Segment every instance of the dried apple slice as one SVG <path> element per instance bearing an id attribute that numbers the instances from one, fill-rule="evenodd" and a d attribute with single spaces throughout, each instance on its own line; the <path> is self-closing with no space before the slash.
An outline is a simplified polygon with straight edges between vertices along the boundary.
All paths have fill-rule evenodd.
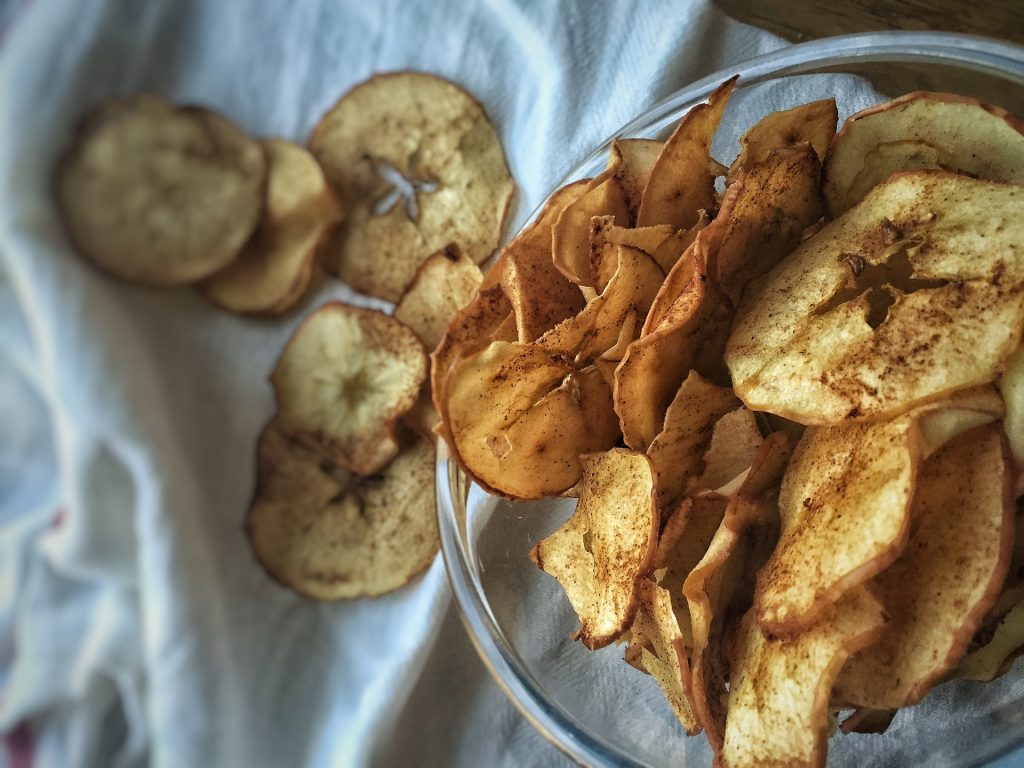
<path id="1" fill-rule="evenodd" d="M 640 227 L 663 224 L 671 225 L 677 229 L 690 229 L 697 221 L 701 210 L 709 211 L 716 207 L 714 183 L 717 170 L 710 156 L 711 143 L 736 81 L 734 76 L 711 93 L 708 103 L 696 106 L 682 118 L 651 168 L 636 216 L 636 225 Z"/>
<path id="2" fill-rule="evenodd" d="M 444 421 L 453 451 L 465 470 L 489 490 L 513 498 L 538 498 L 557 495 L 577 484 L 581 474 L 579 454 L 609 449 L 618 439 L 617 424 L 611 406 L 611 392 L 597 368 L 575 369 L 562 354 L 550 352 L 536 344 L 497 342 L 456 364 L 450 372 L 440 413 Z"/>
<path id="3" fill-rule="evenodd" d="M 652 469 L 645 455 L 623 449 L 614 449 L 601 454 L 588 454 L 579 458 L 582 469 L 577 507 L 571 518 L 557 531 L 531 549 L 531 557 L 538 566 L 560 582 L 582 623 L 575 636 L 591 649 L 600 648 L 616 640 L 630 625 L 637 609 L 640 581 L 647 571 L 655 550 L 659 520 Z"/>
<path id="4" fill-rule="evenodd" d="M 764 159 L 774 150 L 787 147 L 794 147 L 804 142 L 809 143 L 820 161 L 824 160 L 827 151 L 836 131 L 838 116 L 837 106 L 834 97 L 801 105 L 790 109 L 770 113 L 755 124 L 740 138 L 740 152 L 730 168 L 730 182 L 740 169 L 751 163 L 756 163 Z"/>
<path id="5" fill-rule="evenodd" d="M 665 142 L 647 139 L 620 139 L 613 140 L 609 165 L 613 172 L 613 176 L 624 193 L 630 220 L 635 220 L 651 169 L 662 151 Z"/>
<path id="6" fill-rule="evenodd" d="M 584 307 L 584 298 L 578 286 L 569 281 L 554 265 L 552 247 L 553 227 L 564 210 L 582 197 L 590 180 L 582 180 L 563 187 L 552 194 L 533 223 L 505 247 L 502 252 L 501 284 L 511 303 L 520 342 L 532 342 L 562 321 L 575 315 Z"/>
<path id="7" fill-rule="evenodd" d="M 475 353 L 489 345 L 492 337 L 511 315 L 511 305 L 501 286 L 497 284 L 486 285 L 486 277 L 484 284 L 470 303 L 458 312 L 450 321 L 443 337 L 431 354 L 431 390 L 435 409 L 441 414 L 446 400 L 446 384 L 452 368 L 461 358 Z"/>
<path id="8" fill-rule="evenodd" d="M 622 227 L 630 223 L 629 214 L 623 192 L 613 175 L 612 168 L 590 181 L 584 194 L 564 209 L 552 228 L 552 258 L 554 266 L 571 282 L 580 286 L 594 287 L 595 281 L 590 264 L 590 231 L 592 218 L 609 216 Z"/>
<path id="9" fill-rule="evenodd" d="M 832 142 L 825 165 L 825 190 L 830 212 L 836 216 L 854 206 L 874 187 L 895 172 L 926 169 L 953 171 L 978 178 L 1004 182 L 1024 183 L 1024 122 L 1000 108 L 963 96 L 918 91 L 864 110 L 850 117 Z"/>
<path id="10" fill-rule="evenodd" d="M 647 450 L 655 474 L 660 505 L 667 510 L 697 479 L 704 469 L 704 456 L 711 443 L 716 422 L 737 406 L 738 402 L 729 388 L 718 387 L 692 370 L 680 387 L 667 410 L 662 430 L 652 441 Z"/>
<path id="11" fill-rule="evenodd" d="M 978 648 L 966 654 L 960 660 L 955 673 L 956 677 L 983 682 L 991 681 L 1008 671 L 1009 665 L 1020 653 L 1024 646 L 1024 602 L 1019 602 L 994 627 L 991 638 Z"/>
<path id="12" fill-rule="evenodd" d="M 777 637 L 793 637 L 812 625 L 823 612 L 853 586 L 863 583 L 891 565 L 903 550 L 909 530 L 910 511 L 919 465 L 928 455 L 957 434 L 1000 418 L 1003 403 L 990 387 L 954 400 L 929 405 L 891 421 L 872 424 L 850 423 L 835 427 L 807 429 L 795 451 L 783 480 L 779 500 L 783 528 L 778 546 L 759 575 L 755 607 L 761 628 Z"/>
<path id="13" fill-rule="evenodd" d="M 290 438 L 273 421 L 262 431 L 257 448 L 257 486 L 246 520 L 246 528 L 255 556 L 275 579 L 303 595 L 323 601 L 382 595 L 406 584 L 432 562 L 439 546 L 434 489 L 434 452 L 430 443 L 421 439 L 402 451 L 378 476 L 358 477 L 324 459 L 321 454 Z"/>
<path id="14" fill-rule="evenodd" d="M 617 268 L 616 246 L 625 246 L 637 249 L 652 257 L 666 241 L 675 234 L 676 229 L 664 225 L 651 227 L 629 228 L 616 225 L 614 216 L 598 216 L 592 218 L 590 226 L 590 273 L 594 279 L 594 288 L 598 293 L 602 293 Z"/>
<path id="15" fill-rule="evenodd" d="M 436 348 L 444 334 L 448 324 L 455 313 L 470 303 L 481 284 L 483 276 L 476 264 L 462 253 L 456 245 L 451 245 L 430 256 L 423 262 L 394 310 L 394 317 L 414 331 L 429 351 Z"/>
<path id="16" fill-rule="evenodd" d="M 257 225 L 264 207 L 268 164 L 262 147 L 227 119 L 211 111 L 195 108 L 177 108 L 156 97 L 148 96 L 104 105 L 85 119 L 75 140 L 60 161 L 56 186 L 57 198 L 66 229 L 76 248 L 100 269 L 127 281 L 154 286 L 174 286 L 198 282 L 234 261 Z"/>
<path id="17" fill-rule="evenodd" d="M 414 405 L 427 374 L 427 359 L 423 346 L 411 330 L 384 313 L 331 301 L 306 318 L 288 342 L 271 376 L 279 411 L 277 427 L 359 475 L 372 475 L 392 460 L 399 450 L 394 424 Z"/>
<path id="18" fill-rule="evenodd" d="M 1008 258 L 1024 237 L 1024 189 L 937 171 L 900 174 L 875 188 L 864 201 L 811 237 L 744 297 L 733 324 L 725 356 L 736 392 L 751 409 L 768 411 L 805 424 L 834 424 L 846 419 L 883 419 L 955 390 L 993 381 L 1020 342 L 1024 321 L 1024 260 Z"/>
<path id="19" fill-rule="evenodd" d="M 874 642 L 885 626 L 884 607 L 862 586 L 848 594 L 808 630 L 792 640 L 771 639 L 762 632 L 752 613 L 748 613 L 741 625 L 741 634 L 733 663 L 723 747 L 717 759 L 724 768 L 760 768 L 764 766 L 824 766 L 829 720 L 829 696 L 836 676 L 849 656 Z"/>
<path id="20" fill-rule="evenodd" d="M 704 453 L 702 462 L 703 470 L 691 488 L 702 490 L 714 490 L 725 486 L 752 466 L 764 442 L 760 429 L 753 413 L 745 408 L 741 407 L 720 416 L 714 425 L 710 441 Z"/>
<path id="21" fill-rule="evenodd" d="M 233 262 L 201 283 L 200 288 L 204 296 L 223 308 L 236 313 L 278 315 L 290 309 L 305 293 L 313 273 L 317 246 L 327 228 L 341 219 L 343 213 L 317 162 L 305 148 L 280 138 L 262 141 L 268 164 L 267 204 L 256 231 Z"/>
<path id="22" fill-rule="evenodd" d="M 378 75 L 354 87 L 327 112 L 313 131 L 309 145 L 349 214 L 345 223 L 333 232 L 319 255 L 327 268 L 355 289 L 391 301 L 398 301 L 424 259 L 454 241 L 473 262 L 480 263 L 490 256 L 498 244 L 514 186 L 499 139 L 480 104 L 464 90 L 441 78 L 421 72 L 400 72 Z M 414 191 L 414 203 L 403 205 L 394 192 L 403 186 Z M 378 213 L 388 200 L 393 205 Z"/>
<path id="23" fill-rule="evenodd" d="M 1003 421 L 1004 428 L 1014 460 L 1018 469 L 1024 469 L 1024 346 L 1014 351 L 1008 358 L 998 386 L 1006 407 L 1006 411 Z M 1018 496 L 1024 489 L 1024 472 L 1018 478 L 1016 489 Z"/>
<path id="24" fill-rule="evenodd" d="M 635 648 L 639 666 L 654 678 L 662 689 L 679 722 L 689 736 L 695 734 L 701 729 L 694 713 L 690 692 L 689 669 L 684 641 L 668 590 L 645 578 L 640 580 L 638 591 L 638 605 L 631 629 L 631 648 Z"/>
<path id="25" fill-rule="evenodd" d="M 916 703 L 957 664 L 984 617 L 997 598 L 1007 572 L 1013 540 L 1013 506 L 1010 493 L 1012 473 L 1003 436 L 998 425 L 987 425 L 959 435 L 931 456 L 921 468 L 911 512 L 911 532 L 899 559 L 874 579 L 872 589 L 885 605 L 890 621 L 878 641 L 851 658 L 837 680 L 834 697 L 843 703 L 876 709 L 889 709 Z"/>

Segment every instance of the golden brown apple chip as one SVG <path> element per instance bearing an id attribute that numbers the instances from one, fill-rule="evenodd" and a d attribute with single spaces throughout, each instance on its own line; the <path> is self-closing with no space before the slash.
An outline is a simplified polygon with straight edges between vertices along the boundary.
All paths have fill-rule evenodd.
<path id="1" fill-rule="evenodd" d="M 911 503 L 921 460 L 957 434 L 999 418 L 1003 408 L 997 394 L 990 387 L 961 399 L 928 405 L 891 421 L 870 424 L 850 423 L 835 427 L 807 429 L 795 450 L 782 483 L 779 500 L 782 525 L 780 543 L 759 575 L 755 606 L 761 628 L 778 637 L 793 637 L 811 625 L 825 610 L 853 586 L 863 583 L 891 565 L 903 549 L 909 532 Z"/>
<path id="2" fill-rule="evenodd" d="M 574 285 L 593 287 L 596 282 L 591 270 L 590 251 L 591 220 L 595 217 L 611 216 L 614 223 L 624 227 L 631 223 L 622 190 L 610 169 L 589 182 L 584 194 L 563 209 L 552 229 L 552 259 L 554 266 Z"/>
<path id="3" fill-rule="evenodd" d="M 582 310 L 585 302 L 579 287 L 568 280 L 554 265 L 552 253 L 552 230 L 561 213 L 586 192 L 589 179 L 567 185 L 553 193 L 534 222 L 507 245 L 502 252 L 501 284 L 511 303 L 518 331 L 518 341 L 527 342 L 534 341 L 551 328 Z"/>
<path id="4" fill-rule="evenodd" d="M 663 244 L 676 233 L 675 229 L 666 225 L 637 228 L 629 228 L 616 225 L 614 216 L 598 216 L 592 218 L 590 227 L 590 273 L 594 279 L 594 287 L 598 294 L 602 293 L 617 268 L 616 246 L 626 246 L 640 250 L 653 258 Z"/>
<path id="5" fill-rule="evenodd" d="M 647 139 L 620 139 L 613 140 L 609 165 L 613 171 L 613 175 L 623 192 L 626 200 L 630 221 L 635 220 L 651 169 L 664 147 L 664 142 Z"/>
<path id="6" fill-rule="evenodd" d="M 667 224 L 679 229 L 690 229 L 697 221 L 701 210 L 709 211 L 716 207 L 714 183 L 717 169 L 710 156 L 711 142 L 736 81 L 735 77 L 724 83 L 710 95 L 708 103 L 696 106 L 683 117 L 651 168 L 636 217 L 636 226 Z"/>
<path id="7" fill-rule="evenodd" d="M 572 516 L 560 529 L 534 546 L 530 554 L 537 566 L 560 581 L 582 624 L 574 635 L 592 650 L 615 641 L 630 625 L 636 612 L 640 581 L 647 572 L 655 550 L 659 520 L 652 473 L 645 455 L 624 449 L 613 449 L 601 454 L 588 454 L 580 457 L 583 472 L 578 490 L 579 500 Z"/>
<path id="8" fill-rule="evenodd" d="M 693 484 L 693 489 L 706 490 L 715 490 L 723 487 L 747 471 L 753 464 L 764 442 L 754 414 L 741 406 L 723 415 L 715 422 L 709 443 L 703 457 L 703 471 Z"/>
<path id="9" fill-rule="evenodd" d="M 878 709 L 890 709 L 917 702 L 955 666 L 998 595 L 1006 575 L 1013 539 L 1013 507 L 1010 490 L 1012 472 L 1004 438 L 998 425 L 988 425 L 960 434 L 922 464 L 914 497 L 909 538 L 898 560 L 874 579 L 873 590 L 885 606 L 890 622 L 877 642 L 851 658 L 837 680 L 834 698 L 847 704 Z"/>
<path id="10" fill-rule="evenodd" d="M 441 414 L 444 408 L 446 383 L 452 367 L 464 356 L 468 356 L 488 346 L 492 337 L 511 315 L 511 305 L 501 286 L 497 284 L 486 285 L 486 281 L 471 302 L 451 319 L 440 342 L 431 354 L 431 390 L 435 409 Z"/>
<path id="11" fill-rule="evenodd" d="M 885 626 L 884 607 L 862 586 L 849 593 L 808 630 L 791 640 L 771 639 L 762 632 L 752 612 L 744 617 L 734 659 L 728 699 L 728 712 L 723 745 L 717 761 L 725 768 L 760 768 L 764 766 L 824 766 L 829 720 L 829 697 L 835 678 L 849 656 L 873 643 Z"/>
<path id="12" fill-rule="evenodd" d="M 683 586 L 692 626 L 691 672 L 693 701 L 698 718 L 713 748 L 720 749 L 726 720 L 726 683 L 729 667 L 722 647 L 729 617 L 741 615 L 749 606 L 753 595 L 753 582 L 749 575 L 756 572 L 777 536 L 778 515 L 773 501 L 737 493 L 732 499 L 720 499 L 717 504 L 725 505 L 724 515 L 705 554 L 686 579 Z"/>
<path id="13" fill-rule="evenodd" d="M 687 734 L 693 735 L 700 730 L 693 708 L 690 692 L 690 680 L 686 649 L 669 592 L 649 579 L 643 577 L 638 584 L 638 605 L 631 629 L 631 646 L 636 652 L 638 665 L 655 679 L 663 691 L 677 718 Z"/>
<path id="14" fill-rule="evenodd" d="M 740 138 L 740 153 L 730 168 L 730 181 L 739 170 L 751 163 L 756 163 L 764 159 L 774 150 L 806 143 L 810 144 L 819 160 L 823 161 L 836 130 L 838 117 L 837 106 L 834 97 L 805 104 L 786 110 L 771 113 L 760 120 Z"/>
<path id="15" fill-rule="evenodd" d="M 653 440 L 646 451 L 654 469 L 660 504 L 667 510 L 684 491 L 695 485 L 705 468 L 704 457 L 711 443 L 716 422 L 737 406 L 738 402 L 730 389 L 716 386 L 692 370 L 680 387 L 667 410 L 662 430 Z"/>
<path id="16" fill-rule="evenodd" d="M 298 439 L 359 475 L 372 475 L 397 456 L 399 446 L 395 430 L 396 422 L 414 405 L 427 375 L 427 357 L 420 341 L 410 329 L 384 313 L 331 301 L 306 318 L 289 340 L 271 376 L 279 412 L 277 426 L 288 435 Z"/>
<path id="17" fill-rule="evenodd" d="M 268 163 L 267 203 L 256 231 L 233 262 L 201 283 L 200 287 L 204 296 L 223 308 L 236 313 L 278 315 L 290 309 L 305 293 L 314 269 L 316 248 L 327 228 L 342 218 L 342 211 L 317 162 L 304 147 L 279 139 L 262 141 Z"/>
<path id="18" fill-rule="evenodd" d="M 824 210 L 821 192 L 820 163 L 812 148 L 806 143 L 795 147 L 772 150 L 761 161 L 747 163 L 737 175 L 735 198 L 728 207 L 723 200 L 722 213 L 724 226 L 717 247 L 709 248 L 708 267 L 709 278 L 736 304 L 748 280 L 769 270 L 799 244 L 802 232 L 822 216 Z"/>
<path id="19" fill-rule="evenodd" d="M 105 104 L 84 120 L 75 140 L 60 161 L 56 186 L 57 199 L 65 227 L 77 250 L 103 271 L 131 282 L 154 286 L 174 286 L 198 282 L 233 262 L 256 227 L 264 208 L 268 165 L 262 146 L 224 117 L 204 109 L 173 106 L 156 97 L 148 96 Z"/>
<path id="20" fill-rule="evenodd" d="M 855 205 L 875 186 L 896 172 L 927 169 L 952 171 L 987 180 L 1019 183 L 1024 182 L 1024 122 L 1000 108 L 959 95 L 915 92 L 862 111 L 850 117 L 832 142 L 825 165 L 826 194 L 831 215 L 837 216 Z"/>
<path id="21" fill-rule="evenodd" d="M 398 301 L 424 259 L 454 241 L 473 262 L 480 263 L 492 254 L 499 241 L 514 186 L 499 139 L 479 103 L 463 89 L 441 78 L 421 72 L 398 72 L 378 75 L 354 87 L 328 111 L 314 130 L 308 143 L 346 209 L 347 221 L 333 232 L 319 255 L 327 268 L 355 289 L 391 301 Z M 413 191 L 404 204 L 398 191 L 404 187 Z"/>
<path id="22" fill-rule="evenodd" d="M 457 246 L 451 245 L 430 256 L 423 262 L 395 308 L 393 317 L 413 329 L 429 351 L 435 349 L 443 337 L 449 322 L 458 311 L 470 303 L 480 286 L 483 278 L 481 271 L 473 261 L 461 253 Z"/>
<path id="23" fill-rule="evenodd" d="M 919 403 L 959 389 L 993 381 L 1019 343 L 1024 325 L 1024 260 L 1008 258 L 1024 237 L 1024 189 L 940 172 L 917 172 L 897 175 L 874 189 L 863 202 L 813 235 L 742 299 L 725 352 L 735 391 L 749 408 L 775 413 L 805 424 L 834 424 L 852 418 L 877 420 L 898 414 Z"/>
<path id="24" fill-rule="evenodd" d="M 439 547 L 434 489 L 434 452 L 430 443 L 421 439 L 403 450 L 380 474 L 367 477 L 355 476 L 288 436 L 272 421 L 261 434 L 257 449 L 257 486 L 245 525 L 255 556 L 275 579 L 305 596 L 324 601 L 381 595 L 404 585 L 431 563 Z"/>
<path id="25" fill-rule="evenodd" d="M 580 454 L 609 449 L 618 439 L 617 423 L 611 408 L 611 392 L 597 368 L 575 369 L 561 354 L 549 352 L 537 344 L 496 342 L 456 364 L 450 372 L 440 413 L 451 436 L 450 445 L 464 469 L 489 490 L 513 498 L 537 498 L 557 495 L 574 486 L 580 478 Z"/>
<path id="26" fill-rule="evenodd" d="M 965 655 L 960 661 L 956 671 L 956 677 L 984 682 L 993 680 L 1005 673 L 1024 648 L 1024 602 L 1019 602 L 994 626 L 991 635 L 983 645 Z"/>
<path id="27" fill-rule="evenodd" d="M 1007 360 L 1004 370 L 998 382 L 998 386 L 1006 407 L 1006 411 L 1003 421 L 1004 428 L 1014 460 L 1018 469 L 1024 469 L 1024 346 L 1012 353 Z M 1015 490 L 1017 496 L 1023 491 L 1024 473 L 1018 475 L 1018 481 Z"/>

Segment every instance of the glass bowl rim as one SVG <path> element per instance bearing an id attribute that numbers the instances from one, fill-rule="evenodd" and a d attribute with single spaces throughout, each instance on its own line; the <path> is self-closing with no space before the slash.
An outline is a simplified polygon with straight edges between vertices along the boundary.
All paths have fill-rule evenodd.
<path id="1" fill-rule="evenodd" d="M 750 86 L 766 80 L 812 72 L 826 63 L 830 66 L 877 62 L 945 63 L 997 75 L 1024 86 L 1024 46 L 967 34 L 914 31 L 880 31 L 823 38 L 789 46 L 747 60 L 718 71 L 681 88 L 617 130 L 576 165 L 555 188 L 584 175 L 585 169 L 606 156 L 613 138 L 633 134 L 704 100 L 723 80 L 738 73 L 740 86 Z M 488 604 L 478 579 L 469 565 L 464 526 L 459 521 L 454 496 L 459 493 L 464 500 L 470 482 L 452 460 L 444 440 L 438 442 L 436 475 L 438 516 L 441 551 L 457 608 L 470 640 L 493 679 L 530 724 L 551 744 L 579 764 L 599 766 L 636 766 L 643 765 L 600 737 L 590 734 L 577 719 L 547 695 L 506 638 Z M 984 759 L 993 762 L 1022 746 L 1024 733 L 1021 740 Z M 525 220 L 523 227 L 536 217 L 539 208 Z"/>

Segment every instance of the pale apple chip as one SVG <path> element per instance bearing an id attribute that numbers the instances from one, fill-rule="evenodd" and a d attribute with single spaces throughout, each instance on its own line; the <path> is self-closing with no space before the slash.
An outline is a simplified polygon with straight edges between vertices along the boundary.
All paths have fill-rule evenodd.
<path id="1" fill-rule="evenodd" d="M 715 180 L 718 168 L 710 156 L 711 143 L 737 78 L 728 79 L 711 94 L 708 103 L 696 106 L 682 118 L 651 168 L 636 216 L 636 225 L 641 227 L 663 224 L 671 225 L 677 229 L 690 229 L 698 220 L 700 210 L 709 211 L 716 207 Z"/>
<path id="2" fill-rule="evenodd" d="M 232 263 L 199 284 L 203 295 L 219 306 L 232 312 L 247 314 L 278 315 L 295 306 L 308 287 L 314 270 L 316 250 L 327 228 L 340 220 L 343 213 L 316 160 L 304 147 L 281 139 L 270 139 L 262 142 L 268 162 L 267 200 L 263 216 L 255 232 Z"/>
<path id="3" fill-rule="evenodd" d="M 834 698 L 845 704 L 886 710 L 916 703 L 959 662 L 967 646 L 999 594 L 1009 565 L 1013 536 L 1012 472 L 1005 440 L 997 423 L 962 433 L 941 448 L 922 464 L 914 496 L 909 537 L 899 559 L 874 579 L 872 589 L 885 606 L 890 620 L 878 641 L 851 658 L 837 680 Z"/>
<path id="4" fill-rule="evenodd" d="M 537 565 L 560 582 L 582 623 L 575 636 L 591 649 L 603 647 L 614 641 L 631 625 L 638 605 L 640 582 L 648 570 L 655 551 L 659 521 L 653 474 L 647 456 L 625 449 L 613 449 L 601 454 L 586 454 L 580 458 L 582 474 L 576 511 L 560 529 L 534 546 L 530 554 Z"/>
<path id="5" fill-rule="evenodd" d="M 535 220 L 502 250 L 501 284 L 511 303 L 520 342 L 532 342 L 562 321 L 575 315 L 583 309 L 585 301 L 579 287 L 567 279 L 553 264 L 552 230 L 561 213 L 585 194 L 589 180 L 582 180 L 563 187 L 552 194 Z"/>
<path id="6" fill-rule="evenodd" d="M 705 456 L 712 441 L 716 423 L 739 404 L 730 389 L 716 386 L 692 370 L 678 390 L 666 412 L 663 427 L 650 444 L 647 450 L 655 474 L 660 504 L 664 510 L 674 504 L 681 494 L 696 485 L 706 467 Z"/>
<path id="7" fill-rule="evenodd" d="M 754 414 L 745 408 L 741 407 L 721 415 L 714 424 L 710 439 L 702 459 L 703 471 L 693 484 L 691 489 L 712 490 L 727 486 L 729 482 L 742 475 L 752 466 L 763 444 L 764 440 Z"/>
<path id="8" fill-rule="evenodd" d="M 193 283 L 207 277 L 234 261 L 259 222 L 266 199 L 267 162 L 263 147 L 227 119 L 209 110 L 187 107 L 175 107 L 158 98 L 149 96 L 106 104 L 85 119 L 73 143 L 60 160 L 55 190 L 64 225 L 76 249 L 104 272 L 134 283 L 164 287 Z"/>
<path id="9" fill-rule="evenodd" d="M 737 172 L 749 164 L 763 161 L 772 151 L 805 143 L 810 144 L 819 160 L 823 161 L 836 130 L 838 117 L 837 106 L 834 97 L 801 105 L 790 109 L 770 113 L 755 124 L 740 138 L 740 152 L 730 168 L 729 175 L 731 181 Z"/>
<path id="10" fill-rule="evenodd" d="M 834 424 L 846 419 L 883 419 L 956 390 L 993 381 L 1020 342 L 1024 323 L 1024 260 L 1012 256 L 1024 239 L 1024 189 L 940 172 L 917 172 L 897 175 L 875 188 L 864 201 L 811 237 L 752 290 L 747 291 L 735 317 L 725 356 L 736 392 L 749 408 L 771 412 L 805 424 Z"/>
<path id="11" fill-rule="evenodd" d="M 379 474 L 364 478 L 351 473 L 287 435 L 274 420 L 263 429 L 257 448 L 257 486 L 245 525 L 255 555 L 272 577 L 299 593 L 318 600 L 335 600 L 380 595 L 402 587 L 432 562 L 439 546 L 434 488 L 435 453 L 430 443 L 420 439 L 400 452 Z"/>
<path id="12" fill-rule="evenodd" d="M 409 328 L 381 312 L 330 301 L 306 318 L 289 340 L 271 376 L 278 407 L 278 428 L 361 476 L 375 474 L 398 454 L 399 445 L 395 430 L 397 421 L 414 406 L 427 374 L 427 357 L 420 341 Z"/>
<path id="13" fill-rule="evenodd" d="M 752 575 L 763 562 L 776 538 L 778 530 L 778 515 L 773 500 L 738 494 L 731 498 L 703 497 L 705 503 L 716 503 L 725 507 L 722 520 L 704 555 L 685 580 L 683 587 L 691 621 L 692 635 L 691 667 L 692 695 L 697 716 L 715 752 L 721 748 L 726 720 L 728 662 L 724 652 L 724 638 L 730 618 L 744 613 L 750 607 L 754 590 Z"/>
<path id="14" fill-rule="evenodd" d="M 849 656 L 874 642 L 885 627 L 885 609 L 863 586 L 846 595 L 805 632 L 791 640 L 773 639 L 763 633 L 752 612 L 744 617 L 732 667 L 724 741 L 718 761 L 723 768 L 761 768 L 765 766 L 824 766 L 830 725 L 829 704 L 833 683 Z"/>
<path id="15" fill-rule="evenodd" d="M 611 216 L 613 222 L 624 227 L 631 223 L 623 192 L 610 169 L 589 182 L 584 194 L 564 208 L 552 228 L 552 263 L 572 283 L 579 286 L 595 287 L 595 277 L 591 269 L 591 220 L 595 217 Z"/>
<path id="16" fill-rule="evenodd" d="M 896 560 L 905 545 L 910 528 L 910 512 L 920 464 L 929 454 L 961 432 L 999 419 L 1003 405 L 994 390 L 987 388 L 954 400 L 931 404 L 884 423 L 846 423 L 840 426 L 808 429 L 800 440 L 783 478 L 779 500 L 782 528 L 779 544 L 759 575 L 755 606 L 760 627 L 776 637 L 794 637 L 808 627 L 847 591 L 882 572 Z"/>
<path id="17" fill-rule="evenodd" d="M 840 731 L 845 734 L 851 733 L 874 734 L 880 734 L 886 731 L 897 713 L 897 710 L 875 710 L 867 708 L 858 708 L 840 724 Z"/>
<path id="18" fill-rule="evenodd" d="M 613 175 L 622 190 L 626 200 L 630 221 L 635 220 L 651 169 L 664 147 L 664 142 L 648 139 L 620 139 L 613 140 L 609 165 L 613 171 Z"/>
<path id="19" fill-rule="evenodd" d="M 440 418 L 432 399 L 429 384 L 425 384 L 413 406 L 402 417 L 402 422 L 419 435 L 436 443 Z"/>
<path id="20" fill-rule="evenodd" d="M 327 269 L 357 290 L 391 301 L 398 301 L 423 261 L 454 241 L 475 264 L 485 261 L 498 245 L 514 187 L 499 139 L 480 104 L 462 88 L 433 75 L 409 71 L 378 75 L 354 87 L 327 112 L 312 133 L 309 144 L 348 213 L 346 222 L 335 229 L 319 255 Z M 411 192 L 403 202 L 399 189 Z"/>
<path id="21" fill-rule="evenodd" d="M 631 648 L 635 649 L 638 665 L 655 679 L 662 689 L 678 720 L 687 734 L 692 735 L 700 731 L 700 726 L 694 713 L 690 690 L 690 675 L 684 639 L 674 611 L 671 596 L 668 590 L 645 578 L 639 581 L 637 611 L 631 627 Z"/>
<path id="22" fill-rule="evenodd" d="M 837 216 L 855 205 L 875 186 L 896 172 L 927 169 L 951 171 L 986 180 L 1019 183 L 1024 182 L 1024 122 L 1000 108 L 964 96 L 923 92 L 914 92 L 862 111 L 850 117 L 832 142 L 825 163 L 825 191 L 831 216 Z"/>
<path id="23" fill-rule="evenodd" d="M 456 363 L 449 374 L 439 412 L 445 424 L 444 433 L 457 460 L 474 479 L 490 491 L 513 498 L 528 499 L 559 495 L 579 482 L 581 469 L 579 455 L 609 449 L 617 442 L 619 435 L 608 385 L 595 367 L 575 369 L 562 354 L 552 353 L 536 344 L 494 342 L 483 350 Z"/>
<path id="24" fill-rule="evenodd" d="M 481 284 L 483 276 L 478 266 L 461 252 L 457 245 L 452 244 L 430 256 L 423 262 L 395 308 L 393 317 L 413 329 L 429 351 L 435 349 L 444 335 L 449 322 L 456 313 L 471 302 Z"/>

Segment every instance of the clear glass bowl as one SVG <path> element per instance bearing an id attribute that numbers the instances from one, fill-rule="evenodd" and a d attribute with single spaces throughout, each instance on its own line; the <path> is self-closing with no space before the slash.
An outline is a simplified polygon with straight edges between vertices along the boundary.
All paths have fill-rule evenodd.
<path id="1" fill-rule="evenodd" d="M 579 623 L 556 581 L 537 570 L 526 555 L 533 544 L 557 528 L 572 513 L 572 500 L 514 503 L 490 497 L 464 476 L 441 445 L 437 471 L 441 546 L 455 597 L 471 639 L 494 678 L 530 722 L 567 756 L 585 765 L 707 766 L 712 758 L 703 735 L 686 738 L 654 682 L 622 662 L 622 647 L 614 646 L 592 653 L 568 637 Z M 678 119 L 731 74 L 741 75 L 712 152 L 722 162 L 732 160 L 740 133 L 767 112 L 835 95 L 839 103 L 841 121 L 864 106 L 919 88 L 972 95 L 1024 115 L 1024 49 L 984 39 L 948 34 L 893 32 L 839 37 L 793 46 L 712 75 L 677 92 L 619 130 L 614 136 L 664 138 Z M 886 734 L 837 736 L 829 744 L 829 766 L 974 766 L 1006 756 L 1024 744 L 1024 663 L 991 685 L 957 681 L 938 686 L 921 704 L 902 711 Z M 565 181 L 596 175 L 607 164 L 608 142 L 580 163 Z M 1024 763 L 1024 751 L 1007 758 L 1005 765 Z M 867 79 L 871 87 L 852 88 L 853 76 Z"/>

